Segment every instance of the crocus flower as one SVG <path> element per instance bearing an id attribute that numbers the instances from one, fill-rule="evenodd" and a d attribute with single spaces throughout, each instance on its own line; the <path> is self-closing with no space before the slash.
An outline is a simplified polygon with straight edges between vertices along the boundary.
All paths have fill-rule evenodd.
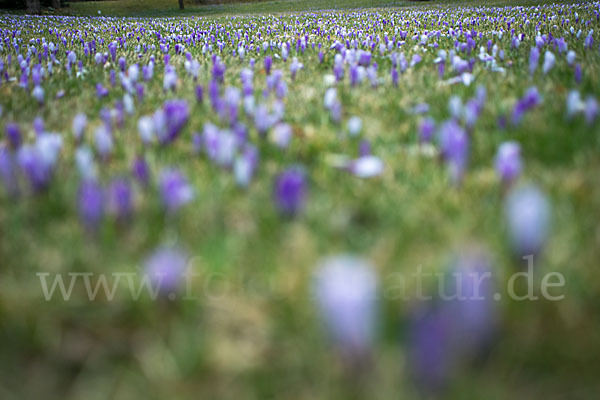
<path id="1" fill-rule="evenodd" d="M 44 102 L 45 93 L 43 88 L 39 85 L 36 85 L 32 91 L 32 95 L 34 98 L 38 103 L 38 104 L 42 105 Z"/>
<path id="2" fill-rule="evenodd" d="M 96 88 L 96 93 L 98 98 L 102 98 L 107 96 L 109 92 L 101 83 L 97 83 Z"/>
<path id="3" fill-rule="evenodd" d="M 350 136 L 354 137 L 359 135 L 359 134 L 362 129 L 362 120 L 361 118 L 357 116 L 353 116 L 348 120 L 347 127 Z"/>
<path id="4" fill-rule="evenodd" d="M 168 65 L 165 67 L 165 71 L 163 81 L 163 87 L 165 91 L 174 90 L 175 90 L 177 83 L 178 78 L 175 70 L 173 66 Z"/>
<path id="5" fill-rule="evenodd" d="M 11 196 L 16 196 L 19 192 L 18 182 L 17 177 L 17 166 L 15 161 L 14 156 L 10 149 L 2 143 L 0 143 L 0 179 L 2 182 L 6 193 Z"/>
<path id="6" fill-rule="evenodd" d="M 554 67 L 555 61 L 555 57 L 553 53 L 548 50 L 547 49 L 544 56 L 544 60 L 542 70 L 543 68 L 543 73 L 546 74 Z"/>
<path id="7" fill-rule="evenodd" d="M 529 71 L 532 76 L 538 66 L 540 54 L 538 47 L 532 47 L 530 52 L 529 63 Z"/>
<path id="8" fill-rule="evenodd" d="M 350 162 L 348 169 L 352 174 L 360 178 L 369 178 L 381 175 L 385 168 L 383 161 L 378 157 L 373 155 L 367 154 L 356 159 Z"/>
<path id="9" fill-rule="evenodd" d="M 87 119 L 86 115 L 82 113 L 78 113 L 74 118 L 72 122 L 72 129 L 74 137 L 77 142 L 79 142 L 82 140 L 86 125 L 87 125 Z"/>
<path id="10" fill-rule="evenodd" d="M 147 144 L 151 143 L 154 136 L 154 121 L 152 117 L 148 116 L 142 116 L 138 121 L 137 126 L 140 137 L 143 143 Z"/>
<path id="11" fill-rule="evenodd" d="M 166 169 L 161 172 L 159 179 L 159 187 L 163 204 L 168 213 L 175 213 L 184 205 L 192 201 L 195 197 L 194 190 L 182 173 L 180 171 L 173 169 Z"/>
<path id="12" fill-rule="evenodd" d="M 113 143 L 113 139 L 111 131 L 107 128 L 105 124 L 101 124 L 95 129 L 94 137 L 96 149 L 99 155 L 104 159 L 108 158 L 112 152 L 114 144 Z"/>
<path id="13" fill-rule="evenodd" d="M 102 187 L 94 180 L 83 180 L 80 185 L 78 195 L 78 201 L 79 213 L 83 226 L 90 231 L 95 231 L 99 226 L 104 215 L 104 193 Z"/>
<path id="14" fill-rule="evenodd" d="M 272 63 L 272 57 L 270 56 L 266 56 L 264 59 L 264 66 L 266 74 L 269 75 L 271 71 Z"/>
<path id="15" fill-rule="evenodd" d="M 426 143 L 430 142 L 433 137 L 435 130 L 436 124 L 434 118 L 428 117 L 423 119 L 420 123 L 419 128 L 419 141 L 422 143 Z"/>
<path id="16" fill-rule="evenodd" d="M 34 192 L 38 192 L 47 188 L 50 182 L 58 157 L 62 144 L 62 139 L 59 134 L 45 133 L 37 137 L 36 143 L 22 146 L 17 153 L 17 162 L 27 178 Z"/>
<path id="17" fill-rule="evenodd" d="M 94 161 L 94 157 L 92 152 L 90 148 L 85 145 L 81 145 L 75 152 L 75 162 L 78 171 L 80 175 L 83 180 L 95 180 L 98 174 L 98 170 L 96 165 Z"/>
<path id="18" fill-rule="evenodd" d="M 297 215 L 305 207 L 307 189 L 306 185 L 304 172 L 298 168 L 292 167 L 287 169 L 276 177 L 273 196 L 274 198 L 275 206 L 282 215 L 289 216 Z"/>
<path id="19" fill-rule="evenodd" d="M 148 186 L 150 181 L 150 171 L 146 161 L 143 156 L 138 156 L 134 161 L 132 167 L 132 174 L 137 181 L 144 187 Z"/>
<path id="20" fill-rule="evenodd" d="M 233 169 L 236 182 L 239 186 L 244 187 L 248 186 L 253 176 L 257 166 L 259 154 L 257 148 L 249 144 L 248 143 L 242 153 L 236 156 Z"/>
<path id="21" fill-rule="evenodd" d="M 441 154 L 449 168 L 451 180 L 455 185 L 461 182 L 468 160 L 469 139 L 465 130 L 453 120 L 449 120 L 440 127 L 439 136 L 440 148 Z"/>
<path id="22" fill-rule="evenodd" d="M 279 123 L 273 127 L 271 134 L 272 141 L 276 144 L 277 147 L 284 149 L 288 147 L 293 135 L 292 129 L 290 125 L 283 123 Z"/>
<path id="23" fill-rule="evenodd" d="M 590 96 L 586 99 L 584 112 L 587 124 L 591 125 L 597 117 L 600 111 L 600 108 L 596 99 Z"/>
<path id="24" fill-rule="evenodd" d="M 155 113 L 154 121 L 157 137 L 162 144 L 167 144 L 172 142 L 176 139 L 187 122 L 189 117 L 189 108 L 185 100 L 167 100 L 161 109 Z"/>
<path id="25" fill-rule="evenodd" d="M 44 133 L 45 131 L 44 121 L 42 117 L 40 116 L 39 116 L 34 119 L 33 124 L 34 131 L 36 134 L 38 136 Z"/>
<path id="26" fill-rule="evenodd" d="M 129 183 L 126 179 L 118 178 L 111 182 L 108 188 L 107 195 L 107 201 L 108 211 L 117 217 L 121 221 L 125 221 L 129 219 L 133 210 L 133 194 Z"/>
<path id="27" fill-rule="evenodd" d="M 503 183 L 507 184 L 516 180 L 521 173 L 522 166 L 521 155 L 521 150 L 518 143 L 510 141 L 503 143 L 499 146 L 495 161 L 496 171 Z"/>
<path id="28" fill-rule="evenodd" d="M 408 325 L 409 369 L 418 388 L 423 392 L 429 394 L 439 394 L 444 390 L 461 367 L 484 352 L 492 341 L 497 327 L 497 310 L 493 298 L 494 290 L 489 259 L 484 251 L 467 249 L 452 262 L 450 270 L 444 277 L 445 288 L 441 289 L 437 297 L 417 305 L 411 314 Z"/>
<path id="29" fill-rule="evenodd" d="M 377 318 L 376 301 L 378 283 L 374 268 L 369 262 L 360 258 L 348 255 L 339 255 L 322 260 L 318 265 L 314 285 L 314 294 L 322 320 L 332 339 L 345 356 L 352 362 L 360 362 L 370 352 L 374 339 Z"/>
<path id="30" fill-rule="evenodd" d="M 159 247 L 144 261 L 144 269 L 145 273 L 149 278 L 152 286 L 156 292 L 164 295 L 171 294 L 179 288 L 184 276 L 185 270 L 189 260 L 187 254 L 180 249 L 167 247 Z"/>
<path id="31" fill-rule="evenodd" d="M 582 100 L 580 94 L 577 90 L 573 90 L 569 92 L 567 98 L 567 102 L 566 106 L 567 114 L 567 118 L 571 118 L 580 112 L 584 111 L 585 107 L 585 103 Z"/>
<path id="32" fill-rule="evenodd" d="M 544 193 L 534 186 L 529 185 L 513 189 L 506 200 L 505 207 L 505 211 L 506 219 L 510 241 L 512 245 L 514 253 L 519 257 L 539 254 L 547 238 L 551 214 L 551 209 L 549 201 Z"/>
<path id="33" fill-rule="evenodd" d="M 521 99 L 515 104 L 512 115 L 512 121 L 514 125 L 518 125 L 521 121 L 524 114 L 542 102 L 542 98 L 538 91 L 536 87 L 530 87 L 526 92 L 522 99 Z"/>
<path id="34" fill-rule="evenodd" d="M 5 127 L 6 138 L 13 149 L 18 149 L 21 145 L 22 141 L 22 137 L 20 127 L 15 123 L 7 123 Z"/>

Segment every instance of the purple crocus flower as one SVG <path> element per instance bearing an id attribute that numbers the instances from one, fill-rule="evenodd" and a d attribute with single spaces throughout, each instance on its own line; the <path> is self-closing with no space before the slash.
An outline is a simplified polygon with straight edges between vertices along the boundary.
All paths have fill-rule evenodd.
<path id="1" fill-rule="evenodd" d="M 314 293 L 319 311 L 323 322 L 331 337 L 347 360 L 354 364 L 362 361 L 369 355 L 374 340 L 377 316 L 376 304 L 377 288 L 377 277 L 373 266 L 367 261 L 360 258 L 348 255 L 339 255 L 322 260 L 317 268 L 314 287 Z"/>
<path id="2" fill-rule="evenodd" d="M 271 71 L 272 65 L 272 57 L 270 56 L 266 56 L 264 59 L 264 66 L 266 74 L 269 75 Z"/>
<path id="3" fill-rule="evenodd" d="M 238 185 L 242 187 L 247 187 L 251 180 L 257 167 L 259 155 L 258 150 L 253 145 L 247 144 L 245 147 L 244 151 L 235 158 L 233 169 L 235 179 Z"/>
<path id="4" fill-rule="evenodd" d="M 307 189 L 304 172 L 300 169 L 296 167 L 290 167 L 276 177 L 273 196 L 276 207 L 280 213 L 285 216 L 293 216 L 299 214 L 305 206 Z"/>
<path id="5" fill-rule="evenodd" d="M 550 203 L 544 193 L 534 186 L 529 185 L 513 189 L 506 200 L 505 207 L 506 220 L 508 227 L 508 232 L 514 253 L 519 257 L 539 254 L 546 240 L 550 223 L 551 211 Z"/>
<path id="6" fill-rule="evenodd" d="M 512 119 L 513 125 L 518 125 L 521 121 L 524 114 L 536 106 L 541 103 L 542 99 L 541 95 L 536 87 L 530 87 L 526 92 L 523 98 L 521 99 L 515 104 L 512 115 Z"/>
<path id="7" fill-rule="evenodd" d="M 55 165 L 57 161 L 59 152 L 62 146 L 62 138 L 57 134 L 45 133 L 37 137 L 36 142 L 32 145 L 25 145 L 20 148 L 17 154 L 17 162 L 27 178 L 34 192 L 39 192 L 47 188 L 51 180 Z"/>
<path id="8" fill-rule="evenodd" d="M 189 108 L 187 102 L 184 100 L 170 100 L 165 102 L 161 111 L 164 113 L 164 126 L 158 124 L 155 117 L 155 127 L 159 140 L 163 144 L 167 144 L 172 142 L 176 139 L 187 122 L 189 117 Z"/>
<path id="9" fill-rule="evenodd" d="M 586 123 L 589 125 L 591 125 L 597 117 L 600 111 L 600 107 L 596 99 L 590 96 L 586 99 L 585 106 L 584 115 L 585 113 Z"/>
<path id="10" fill-rule="evenodd" d="M 107 196 L 108 210 L 121 221 L 126 221 L 131 217 L 133 209 L 133 196 L 130 184 L 126 179 L 118 178 L 111 182 L 108 189 Z"/>
<path id="11" fill-rule="evenodd" d="M 33 122 L 33 127 L 34 131 L 36 134 L 36 136 L 38 136 L 44 133 L 45 131 L 44 121 L 42 117 L 40 116 L 39 116 L 35 118 Z"/>
<path id="12" fill-rule="evenodd" d="M 180 249 L 167 247 L 159 247 L 144 261 L 144 270 L 147 277 L 149 277 L 152 287 L 159 293 L 164 295 L 168 294 L 170 295 L 179 288 L 184 276 L 189 259 L 188 255 Z"/>
<path id="13" fill-rule="evenodd" d="M 141 185 L 145 187 L 149 185 L 150 179 L 150 171 L 146 161 L 143 156 L 138 156 L 134 161 L 132 167 L 132 173 L 135 178 Z"/>
<path id="14" fill-rule="evenodd" d="M 112 134 L 108 127 L 104 124 L 100 124 L 96 129 L 94 135 L 96 149 L 101 158 L 108 159 L 113 149 L 113 139 Z"/>
<path id="15" fill-rule="evenodd" d="M 538 66 L 540 56 L 540 52 L 538 48 L 539 47 L 532 47 L 530 52 L 529 63 L 529 69 L 530 75 L 533 75 Z"/>
<path id="16" fill-rule="evenodd" d="M 109 92 L 101 83 L 97 83 L 96 86 L 96 93 L 98 98 L 102 98 L 107 96 Z"/>
<path id="17" fill-rule="evenodd" d="M 17 177 L 17 171 L 15 159 L 13 154 L 9 148 L 2 143 L 0 143 L 0 179 L 2 182 L 6 193 L 11 196 L 16 196 L 19 192 L 19 187 Z"/>
<path id="18" fill-rule="evenodd" d="M 436 125 L 435 121 L 432 117 L 428 117 L 423 119 L 420 123 L 419 128 L 419 141 L 422 143 L 426 143 L 430 142 L 433 137 L 435 131 Z"/>
<path id="19" fill-rule="evenodd" d="M 6 123 L 5 129 L 6 137 L 9 143 L 13 149 L 17 149 L 21 146 L 22 142 L 22 138 L 21 131 L 17 123 Z"/>
<path id="20" fill-rule="evenodd" d="M 104 193 L 102 187 L 94 180 L 88 179 L 82 181 L 79 188 L 78 197 L 78 205 L 80 218 L 84 227 L 90 231 L 95 231 L 99 226 L 104 215 Z"/>
<path id="21" fill-rule="evenodd" d="M 468 161 L 469 139 L 466 132 L 455 120 L 451 119 L 443 124 L 440 128 L 439 135 L 440 151 L 449 168 L 451 179 L 454 184 L 458 184 L 461 180 Z"/>
<path id="22" fill-rule="evenodd" d="M 508 184 L 516 180 L 522 172 L 521 150 L 519 144 L 516 142 L 511 141 L 503 143 L 499 146 L 495 161 L 496 172 L 504 184 Z"/>
<path id="23" fill-rule="evenodd" d="M 574 76 L 575 82 L 576 84 L 580 84 L 582 80 L 582 72 L 581 65 L 582 64 L 578 63 L 575 65 L 574 72 Z"/>
<path id="24" fill-rule="evenodd" d="M 422 392 L 430 394 L 439 394 L 445 389 L 452 379 L 466 363 L 475 359 L 489 347 L 493 340 L 498 321 L 497 312 L 493 297 L 494 289 L 489 259 L 484 251 L 467 249 L 454 260 L 449 271 L 444 277 L 445 288 L 440 288 L 438 296 L 430 301 L 419 304 L 413 311 L 409 320 L 408 344 L 409 348 L 409 368 L 417 386 Z"/>
<path id="25" fill-rule="evenodd" d="M 195 197 L 194 190 L 182 173 L 175 169 L 166 169 L 161 172 L 159 179 L 159 187 L 163 204 L 168 213 L 172 214 L 176 212 L 184 205 L 192 201 Z"/>
<path id="26" fill-rule="evenodd" d="M 72 129 L 74 137 L 77 142 L 79 142 L 82 140 L 86 125 L 87 125 L 87 119 L 86 115 L 82 113 L 78 113 L 74 118 L 72 122 Z"/>

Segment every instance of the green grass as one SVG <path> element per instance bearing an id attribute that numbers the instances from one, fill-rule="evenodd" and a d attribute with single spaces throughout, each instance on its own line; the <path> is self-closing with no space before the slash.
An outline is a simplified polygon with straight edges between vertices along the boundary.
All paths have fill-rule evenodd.
<path id="1" fill-rule="evenodd" d="M 572 88 L 600 99 L 600 56 L 597 50 L 600 26 L 591 11 L 579 8 L 580 17 L 592 20 L 596 43 L 592 51 L 560 29 L 545 25 L 541 30 L 566 37 L 583 69 L 583 81 L 578 87 L 564 56 L 558 56 L 555 68 L 547 75 L 528 73 L 528 56 L 535 36 L 534 25 L 524 28 L 527 37 L 518 49 L 511 49 L 509 34 L 494 42 L 506 51 L 504 76 L 476 64 L 472 86 L 439 84 L 433 50 L 421 51 L 412 43 L 402 47 L 408 60 L 419 50 L 424 60 L 401 76 L 398 88 L 390 85 L 390 59 L 373 52 L 383 83 L 374 89 L 366 82 L 352 89 L 347 78 L 337 87 L 343 107 L 343 125 L 334 124 L 323 107 L 324 76 L 332 73 L 334 53 L 327 50 L 337 36 L 315 38 L 325 49 L 324 63 L 318 64 L 316 50 L 297 55 L 305 67 L 292 82 L 288 63 L 274 59 L 274 69 L 281 69 L 289 89 L 284 120 L 295 129 L 291 148 L 281 152 L 250 128 L 251 139 L 260 149 L 261 159 L 257 175 L 247 191 L 237 187 L 231 173 L 192 153 L 192 136 L 208 121 L 224 126 L 207 102 L 195 102 L 195 83 L 184 71 L 184 56 L 171 54 L 179 78 L 176 93 L 163 92 L 163 60 L 157 49 L 155 76 L 146 86 L 146 98 L 116 133 L 116 151 L 108 162 L 99 162 L 101 182 L 129 173 L 131 162 L 139 152 L 146 152 L 154 177 L 162 167 L 174 165 L 181 169 L 195 187 L 198 197 L 175 217 L 165 217 L 155 184 L 150 189 L 135 188 L 135 218 L 125 226 L 108 217 L 95 235 L 84 232 L 77 214 L 78 173 L 74 167 L 74 144 L 70 124 L 76 112 L 85 112 L 89 119 L 85 142 L 93 147 L 93 130 L 100 124 L 99 111 L 124 98 L 121 86 L 109 87 L 109 71 L 116 65 L 98 66 L 75 45 L 78 58 L 84 60 L 87 75 L 81 80 L 57 65 L 53 76 L 44 81 L 47 103 L 41 107 L 15 81 L 0 85 L 1 127 L 11 120 L 20 123 L 28 141 L 33 141 L 32 119 L 42 115 L 48 130 L 64 134 L 64 146 L 51 188 L 40 195 L 13 199 L 0 192 L 0 399 L 206 398 L 211 399 L 385 399 L 418 397 L 407 374 L 406 321 L 411 305 L 396 299 L 381 300 L 381 323 L 373 358 L 373 370 L 359 382 L 347 376 L 321 327 L 309 290 L 316 262 L 324 256 L 345 252 L 356 253 L 372 260 L 382 278 L 398 272 L 409 275 L 419 267 L 443 271 L 453 253 L 473 243 L 490 249 L 500 284 L 517 268 L 510 254 L 503 217 L 503 190 L 492 166 L 498 145 L 508 140 L 520 141 L 525 167 L 521 182 L 534 182 L 547 192 L 553 206 L 553 227 L 545 252 L 535 265 L 540 272 L 561 271 L 567 282 L 564 301 L 499 302 L 504 316 L 496 344 L 484 362 L 461 373 L 448 392 L 447 398 L 536 399 L 598 397 L 597 364 L 600 359 L 600 274 L 597 265 L 600 254 L 600 181 L 600 125 L 587 126 L 580 116 L 569 122 L 565 116 L 566 95 Z M 193 267 L 201 276 L 193 281 L 199 301 L 132 301 L 121 286 L 114 301 L 88 301 L 80 284 L 71 301 L 44 301 L 36 272 L 137 272 L 144 257 L 161 243 L 178 243 L 194 257 Z M 448 117 L 448 101 L 454 94 L 466 102 L 480 84 L 487 89 L 487 103 L 472 135 L 470 166 L 462 186 L 453 188 L 440 161 L 418 154 L 417 128 L 420 118 L 409 111 L 422 101 L 430 104 L 430 115 L 440 122 Z M 200 29 L 214 23 L 241 28 L 250 21 L 294 23 L 305 14 L 254 17 L 254 13 L 283 13 L 324 8 L 384 7 L 391 2 L 331 2 L 312 0 L 188 7 L 184 13 L 208 18 L 105 19 L 118 27 L 132 22 L 165 32 L 172 23 Z M 168 147 L 152 146 L 144 151 L 136 131 L 137 118 L 151 113 L 172 97 L 188 100 L 193 114 L 179 139 Z M 345 123 L 352 114 L 363 118 L 364 135 L 386 166 L 383 176 L 365 181 L 330 166 L 331 155 L 357 155 L 358 139 L 345 135 Z M 282 219 L 271 204 L 273 178 L 289 165 L 302 164 L 310 181 L 307 210 L 296 219 Z M 146 4 L 144 11 L 134 2 L 73 3 L 64 13 L 145 16 L 177 16 L 176 2 Z M 39 37 L 58 41 L 47 29 L 50 25 L 67 34 L 85 30 L 106 44 L 120 34 L 116 30 L 91 32 L 101 22 L 85 17 L 48 20 L 40 32 L 21 25 L 22 44 Z M 543 104 L 528 113 L 519 127 L 498 128 L 497 118 L 508 113 L 528 87 L 536 85 L 544 98 Z M 419 11 L 453 12 L 454 6 L 397 2 L 402 7 L 377 10 L 381 17 L 410 20 Z M 240 86 L 239 71 L 248 65 L 226 51 L 221 55 L 227 67 L 225 85 Z M 198 82 L 206 87 L 210 77 L 211 57 L 192 45 L 186 49 L 203 64 Z M 138 58 L 133 37 L 119 53 L 129 62 L 148 63 L 148 53 Z M 266 85 L 261 55 L 255 70 L 255 97 L 260 100 Z M 361 16 L 340 11 L 322 18 L 338 18 L 351 27 Z M 109 97 L 99 100 L 94 93 L 97 81 L 110 88 Z M 11 17 L 2 15 L 0 27 L 13 30 Z M 440 38 L 440 48 L 453 49 L 454 39 Z M 159 45 L 148 28 L 144 41 Z M 486 24 L 478 28 L 487 35 L 497 27 Z M 206 282 L 222 282 L 210 287 L 214 296 L 206 296 Z M 14 62 L 8 71 L 18 79 L 20 71 Z M 390 25 L 374 35 L 394 35 Z M 235 17 L 210 14 L 252 14 Z M 253 122 L 245 116 L 241 119 L 251 128 Z M 53 99 L 63 89 L 64 98 Z"/>
<path id="2" fill-rule="evenodd" d="M 424 2 L 404 0 L 287 0 L 243 1 L 220 1 L 200 3 L 185 3 L 185 10 L 179 10 L 177 0 L 109 0 L 93 2 L 78 2 L 70 3 L 68 8 L 62 9 L 60 13 L 76 15 L 98 15 L 98 10 L 104 16 L 128 16 L 147 17 L 170 16 L 204 15 L 243 14 L 264 14 L 298 12 L 324 10 L 332 10 L 401 7 L 438 7 L 446 4 L 465 5 L 481 4 L 479 0 L 452 0 L 443 2 L 431 1 Z M 570 2 L 563 0 L 556 1 L 546 0 L 492 0 L 484 3 L 490 6 L 519 5 L 531 5 L 536 4 Z"/>

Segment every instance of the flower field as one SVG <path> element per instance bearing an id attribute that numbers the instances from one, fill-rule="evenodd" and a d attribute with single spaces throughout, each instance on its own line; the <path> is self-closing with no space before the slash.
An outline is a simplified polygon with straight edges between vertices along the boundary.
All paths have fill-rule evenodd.
<path id="1" fill-rule="evenodd" d="M 590 399 L 600 395 L 597 373 L 600 357 L 600 225 L 600 2 L 517 6 L 419 4 L 412 7 L 294 13 L 146 18 L 0 14 L 0 399 L 212 398 L 227 399 L 555 398 Z M 451 290 L 483 294 L 483 299 L 456 299 L 446 296 Z M 514 276 L 529 273 L 528 282 Z"/>

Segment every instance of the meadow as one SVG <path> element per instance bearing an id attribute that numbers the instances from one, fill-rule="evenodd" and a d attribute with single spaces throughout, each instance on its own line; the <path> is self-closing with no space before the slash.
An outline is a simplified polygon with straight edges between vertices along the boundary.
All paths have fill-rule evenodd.
<path id="1" fill-rule="evenodd" d="M 231 399 L 473 398 L 590 399 L 600 396 L 600 274 L 597 265 L 600 254 L 600 2 L 551 3 L 477 2 L 444 3 L 374 2 L 367 9 L 352 1 L 326 6 L 318 2 L 272 2 L 200 7 L 145 9 L 123 2 L 74 3 L 60 15 L 0 15 L 0 399 L 212 398 Z M 441 301 L 434 279 L 424 286 L 434 300 L 421 302 L 398 295 L 416 291 L 416 271 L 451 276 L 458 271 L 490 272 L 493 278 L 485 289 L 486 301 Z M 528 256 L 534 257 L 532 289 L 538 300 L 518 301 L 506 294 L 507 285 L 515 272 L 526 271 Z M 557 302 L 541 295 L 543 275 L 556 271 L 565 279 Z M 47 290 L 58 275 L 66 280 L 49 297 Z M 127 277 L 115 283 L 114 297 L 104 291 L 120 273 Z M 90 300 L 89 286 L 100 289 Z M 142 288 L 133 295 L 130 282 Z M 184 270 L 195 275 L 183 281 Z M 520 281 L 519 294 L 529 288 Z"/>

